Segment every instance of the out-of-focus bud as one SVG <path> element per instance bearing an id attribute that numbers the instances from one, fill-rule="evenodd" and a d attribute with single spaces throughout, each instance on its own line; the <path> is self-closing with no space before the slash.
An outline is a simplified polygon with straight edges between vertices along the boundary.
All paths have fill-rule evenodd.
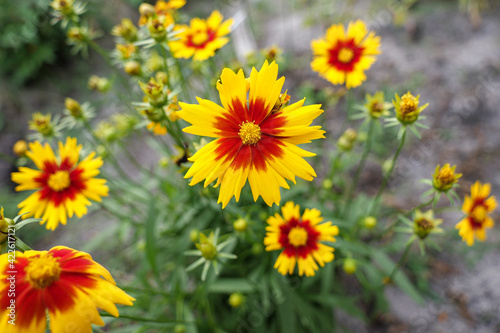
<path id="1" fill-rule="evenodd" d="M 81 42 L 85 41 L 88 37 L 87 32 L 85 29 L 78 27 L 70 27 L 72 28 L 68 29 L 67 36 L 71 42 Z"/>
<path id="2" fill-rule="evenodd" d="M 356 139 L 357 135 L 356 131 L 352 128 L 348 128 L 337 141 L 337 144 L 340 150 L 345 151 L 349 151 L 352 149 Z"/>
<path id="3" fill-rule="evenodd" d="M 343 269 L 345 273 L 351 275 L 355 273 L 357 269 L 357 261 L 351 258 L 346 258 L 343 264 Z"/>
<path id="4" fill-rule="evenodd" d="M 200 250 L 203 257 L 208 260 L 212 260 L 216 258 L 218 254 L 218 253 L 217 249 L 213 243 L 214 236 L 213 232 L 209 237 L 205 236 L 202 232 L 199 235 L 199 243 L 195 244 L 198 249 L 199 250 Z"/>
<path id="5" fill-rule="evenodd" d="M 39 112 L 37 112 L 33 114 L 32 121 L 31 120 L 29 124 L 30 129 L 31 129 L 38 132 L 44 136 L 45 137 L 50 137 L 55 134 L 54 133 L 54 127 L 51 121 L 51 116 L 50 114 L 46 114 L 44 115 Z"/>
<path id="6" fill-rule="evenodd" d="M 244 302 L 245 301 L 245 297 L 243 294 L 239 293 L 234 293 L 232 294 L 231 294 L 228 300 L 228 304 L 229 303 L 231 307 L 236 308 L 240 307 Z"/>
<path id="7" fill-rule="evenodd" d="M 111 83 L 108 79 L 103 77 L 99 77 L 95 75 L 92 75 L 89 79 L 88 83 L 88 87 L 89 89 L 98 91 L 103 93 L 108 91 L 111 87 Z"/>
<path id="8" fill-rule="evenodd" d="M 65 100 L 65 106 L 66 108 L 74 118 L 78 118 L 82 117 L 82 109 L 80 103 L 75 100 L 71 98 L 67 97 Z"/>
<path id="9" fill-rule="evenodd" d="M 330 190 L 333 186 L 333 181 L 330 179 L 324 179 L 322 183 L 322 185 L 323 189 L 328 190 Z"/>
<path id="10" fill-rule="evenodd" d="M 13 225 L 15 224 L 13 220 L 4 216 L 4 208 L 0 206 L 0 245 L 5 243 L 7 241 L 8 237 L 8 228 Z"/>
<path id="11" fill-rule="evenodd" d="M 238 218 L 233 224 L 233 228 L 237 231 L 240 232 L 244 232 L 247 228 L 248 224 L 246 220 L 242 218 Z"/>
<path id="12" fill-rule="evenodd" d="M 190 232 L 189 236 L 191 241 L 194 242 L 198 241 L 200 232 L 199 231 L 198 229 L 192 229 Z"/>
<path id="13" fill-rule="evenodd" d="M 368 216 L 363 219 L 363 225 L 365 228 L 370 230 L 376 227 L 377 223 L 377 219 L 375 217 L 371 216 Z"/>
<path id="14" fill-rule="evenodd" d="M 155 7 L 152 5 L 148 3 L 142 3 L 139 7 L 139 11 L 140 15 L 145 16 L 147 17 L 152 16 L 155 14 Z"/>
<path id="15" fill-rule="evenodd" d="M 28 149 L 28 145 L 26 141 L 24 140 L 19 140 L 14 144 L 13 149 L 13 151 L 16 156 L 21 157 L 25 156 L 26 153 Z"/>
<path id="16" fill-rule="evenodd" d="M 131 20 L 127 18 L 123 18 L 120 23 L 113 28 L 111 34 L 115 36 L 120 37 L 124 39 L 129 42 L 134 42 L 137 38 L 137 29 Z"/>
<path id="17" fill-rule="evenodd" d="M 127 61 L 124 66 L 124 71 L 128 74 L 132 76 L 136 76 L 140 75 L 141 71 L 141 66 L 139 62 L 132 60 L 128 61 Z"/>

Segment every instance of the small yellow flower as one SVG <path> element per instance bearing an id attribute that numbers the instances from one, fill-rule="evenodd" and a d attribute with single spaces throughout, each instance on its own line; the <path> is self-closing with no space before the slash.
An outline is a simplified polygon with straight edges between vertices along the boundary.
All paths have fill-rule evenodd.
<path id="1" fill-rule="evenodd" d="M 168 91 L 164 90 L 165 86 L 161 81 L 151 77 L 148 83 L 139 82 L 141 89 L 146 95 L 150 104 L 154 107 L 161 107 L 166 104 L 168 96 Z"/>
<path id="2" fill-rule="evenodd" d="M 355 273 L 357 269 L 357 261 L 351 258 L 346 258 L 343 264 L 343 269 L 346 274 L 351 275 Z"/>
<path id="3" fill-rule="evenodd" d="M 54 135 L 54 125 L 51 121 L 51 114 L 45 114 L 45 115 L 39 112 L 37 112 L 33 114 L 32 119 L 29 123 L 29 128 L 32 130 L 36 131 L 45 137 L 50 137 Z"/>
<path id="4" fill-rule="evenodd" d="M 230 33 L 233 19 L 229 19 L 223 22 L 223 16 L 219 11 L 214 10 L 208 19 L 193 18 L 190 22 L 190 26 L 184 25 L 178 25 L 173 29 L 180 32 L 177 36 L 178 40 L 173 41 L 169 43 L 173 56 L 177 58 L 188 58 L 193 57 L 193 60 L 198 61 L 206 60 L 210 57 L 214 56 L 215 52 L 229 42 L 229 37 L 224 37 Z"/>
<path id="5" fill-rule="evenodd" d="M 128 44 L 118 44 L 116 45 L 116 49 L 118 52 L 120 59 L 125 60 L 129 59 L 137 52 L 137 48 L 134 44 L 130 43 L 126 43 Z"/>
<path id="6" fill-rule="evenodd" d="M 91 75 L 88 82 L 88 87 L 89 89 L 98 91 L 104 93 L 108 91 L 111 87 L 111 82 L 107 78 L 94 75 Z"/>
<path id="7" fill-rule="evenodd" d="M 442 219 L 438 219 L 434 218 L 433 212 L 434 211 L 430 210 L 424 213 L 423 214 L 420 210 L 416 210 L 414 220 L 414 232 L 420 239 L 424 239 L 431 233 L 438 233 L 444 231 L 438 227 L 442 222 Z"/>
<path id="8" fill-rule="evenodd" d="M 419 99 L 420 95 L 414 96 L 408 91 L 407 93 L 400 97 L 397 93 L 395 96 L 395 100 L 393 102 L 395 109 L 396 116 L 399 122 L 404 125 L 410 125 L 417 121 L 421 112 L 430 104 L 428 103 L 419 107 Z"/>
<path id="9" fill-rule="evenodd" d="M 432 182 L 434 187 L 437 191 L 444 192 L 449 191 L 463 174 L 456 174 L 455 171 L 456 166 L 451 167 L 448 163 L 441 167 L 439 165 L 437 166 L 434 173 Z"/>
<path id="10" fill-rule="evenodd" d="M 113 28 L 111 32 L 111 34 L 115 36 L 120 37 L 129 42 L 134 42 L 137 38 L 137 29 L 131 20 L 127 18 L 123 18 L 120 23 L 114 27 Z"/>
<path id="11" fill-rule="evenodd" d="M 139 62 L 132 60 L 128 61 L 127 61 L 124 66 L 124 71 L 128 74 L 132 76 L 136 76 L 140 75 L 141 71 L 141 65 Z"/>
<path id="12" fill-rule="evenodd" d="M 456 229 L 459 229 L 459 234 L 468 246 L 473 246 L 475 237 L 482 241 L 486 240 L 486 229 L 492 228 L 494 225 L 494 220 L 487 214 L 495 210 L 497 206 L 496 198 L 494 196 L 490 196 L 491 190 L 491 184 L 487 183 L 483 184 L 478 181 L 473 185 L 471 187 L 471 196 L 466 196 L 461 210 L 468 215 L 456 225 Z"/>
<path id="13" fill-rule="evenodd" d="M 238 218 L 233 224 L 233 228 L 237 231 L 240 232 L 244 232 L 247 228 L 248 224 L 246 220 L 242 218 Z"/>
<path id="14" fill-rule="evenodd" d="M 174 23 L 173 19 L 171 15 L 166 15 L 168 16 L 162 16 L 155 18 L 149 19 L 147 25 L 149 31 L 152 38 L 156 40 L 158 42 L 160 42 L 164 40 L 167 34 L 167 28 Z"/>
<path id="15" fill-rule="evenodd" d="M 245 296 L 240 293 L 234 293 L 230 295 L 228 302 L 231 307 L 236 308 L 240 307 L 244 302 L 245 300 Z"/>
<path id="16" fill-rule="evenodd" d="M 363 219 L 363 225 L 365 228 L 370 230 L 376 227 L 377 223 L 377 219 L 373 216 L 368 216 Z"/>
<path id="17" fill-rule="evenodd" d="M 166 1 L 160 0 L 156 2 L 155 7 L 147 3 L 142 3 L 139 7 L 139 12 L 141 16 L 139 20 L 139 26 L 145 25 L 150 17 L 161 17 L 168 16 L 172 17 L 175 12 L 175 10 L 180 8 L 184 6 L 187 0 L 172 0 Z"/>
<path id="18" fill-rule="evenodd" d="M 389 109 L 392 108 L 392 104 L 385 101 L 384 96 L 384 92 L 379 91 L 372 95 L 368 94 L 366 96 L 366 104 L 364 105 L 369 114 L 373 118 L 379 118 L 383 116 L 389 115 Z"/>
<path id="19" fill-rule="evenodd" d="M 300 217 L 300 207 L 292 202 L 288 202 L 281 208 L 282 216 L 277 213 L 267 219 L 266 236 L 264 240 L 264 245 L 266 245 L 266 251 L 283 250 L 279 256 L 274 266 L 282 275 L 293 274 L 296 264 L 298 265 L 298 269 L 299 275 L 314 276 L 315 271 L 319 269 L 318 264 L 322 267 L 327 263 L 334 259 L 333 248 L 321 243 L 322 241 L 335 242 L 334 236 L 338 235 L 338 227 L 333 225 L 329 222 L 322 223 L 323 219 L 320 212 L 316 209 L 306 209 L 303 215 Z"/>
<path id="20" fill-rule="evenodd" d="M 80 103 L 75 100 L 71 98 L 67 97 L 65 100 L 65 108 L 69 111 L 72 116 L 76 118 L 80 118 L 82 115 L 82 109 Z"/>
<path id="21" fill-rule="evenodd" d="M 338 139 L 337 144 L 340 150 L 345 151 L 349 151 L 352 149 L 357 137 L 357 134 L 355 130 L 351 128 L 349 128 L 341 135 L 342 136 Z"/>

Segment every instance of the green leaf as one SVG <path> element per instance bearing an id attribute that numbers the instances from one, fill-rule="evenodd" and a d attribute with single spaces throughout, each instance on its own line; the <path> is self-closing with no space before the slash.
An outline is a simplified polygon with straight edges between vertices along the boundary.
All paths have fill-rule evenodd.
<path id="1" fill-rule="evenodd" d="M 38 223 L 43 220 L 42 219 L 36 218 L 30 218 L 26 219 L 21 222 L 15 224 L 15 227 L 16 231 L 19 230 L 25 226 L 29 224 L 38 222 Z"/>
<path id="2" fill-rule="evenodd" d="M 157 253 L 156 238 L 156 229 L 157 215 L 157 211 L 154 204 L 155 203 L 152 199 L 149 204 L 148 215 L 146 221 L 146 258 L 150 265 L 156 278 L 159 282 L 158 276 L 159 276 L 157 268 L 156 253 Z"/>
<path id="3" fill-rule="evenodd" d="M 356 303 L 357 299 L 353 297 L 349 296 L 344 296 L 328 294 L 322 294 L 318 295 L 308 296 L 307 299 L 335 309 L 340 309 L 354 316 L 364 320 L 366 318 L 363 312 L 359 308 L 359 307 Z"/>
<path id="4" fill-rule="evenodd" d="M 241 278 L 223 278 L 215 281 L 208 287 L 209 292 L 214 293 L 223 293 L 228 294 L 237 292 L 244 293 L 249 293 L 255 291 L 255 286 L 245 279 Z"/>

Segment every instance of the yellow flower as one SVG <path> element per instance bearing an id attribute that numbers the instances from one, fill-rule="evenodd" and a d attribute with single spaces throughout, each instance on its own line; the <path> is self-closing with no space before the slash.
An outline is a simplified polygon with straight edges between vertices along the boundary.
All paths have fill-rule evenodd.
<path id="1" fill-rule="evenodd" d="M 166 1 L 160 0 L 156 2 L 154 7 L 146 3 L 140 4 L 139 11 L 141 15 L 139 21 L 139 26 L 145 25 L 147 22 L 149 17 L 156 15 L 157 17 L 168 16 L 172 16 L 175 12 L 175 10 L 180 8 L 184 6 L 187 0 L 174 0 Z"/>
<path id="2" fill-rule="evenodd" d="M 369 69 L 376 60 L 375 55 L 380 54 L 380 37 L 376 36 L 374 32 L 369 32 L 366 27 L 364 21 L 358 20 L 355 22 L 350 22 L 346 30 L 342 24 L 333 25 L 327 30 L 324 38 L 311 41 L 311 45 L 313 52 L 313 60 L 311 64 L 312 69 L 317 72 L 324 78 L 334 84 L 345 84 L 348 89 L 358 87 L 366 78 L 364 71 Z"/>
<path id="3" fill-rule="evenodd" d="M 50 137 L 54 135 L 54 125 L 51 121 L 51 114 L 47 114 L 43 115 L 43 114 L 39 112 L 35 112 L 32 117 L 32 121 L 29 122 L 29 128 L 32 130 L 36 131 L 41 134 L 45 137 Z"/>
<path id="4" fill-rule="evenodd" d="M 80 218 L 87 213 L 87 206 L 92 205 L 88 199 L 101 202 L 101 197 L 108 195 L 108 188 L 105 184 L 107 180 L 94 178 L 99 174 L 99 169 L 102 165 L 102 158 L 94 158 L 94 151 L 79 163 L 79 154 L 82 146 L 77 144 L 76 138 L 67 138 L 66 143 L 59 142 L 59 158 L 57 159 L 51 147 L 47 144 L 43 145 L 38 141 L 29 144 L 30 151 L 26 154 L 35 164 L 39 170 L 32 169 L 25 167 L 20 167 L 18 172 L 12 173 L 12 180 L 18 184 L 15 191 L 38 190 L 17 206 L 22 209 L 20 214 L 28 213 L 25 217 L 33 216 L 44 219 L 41 223 L 47 222 L 46 228 L 53 230 L 57 227 L 59 223 L 66 224 L 67 218 L 76 215 Z"/>
<path id="5" fill-rule="evenodd" d="M 419 107 L 419 99 L 420 95 L 414 96 L 408 91 L 407 93 L 400 97 L 397 93 L 395 96 L 395 100 L 393 102 L 395 109 L 396 116 L 400 123 L 404 125 L 411 125 L 419 118 L 419 114 L 430 104 L 428 103 Z"/>
<path id="6" fill-rule="evenodd" d="M 284 81 L 284 76 L 277 81 L 278 67 L 275 63 L 269 65 L 266 61 L 259 72 L 253 67 L 250 77 L 249 99 L 247 98 L 246 81 L 242 69 L 237 74 L 229 69 L 224 69 L 217 85 L 223 107 L 210 101 L 198 98 L 199 105 L 179 103 L 181 110 L 177 115 L 193 125 L 184 129 L 186 133 L 217 138 L 200 149 L 189 160 L 194 162 L 184 178 L 192 178 L 190 185 L 194 185 L 204 180 L 205 187 L 218 178 L 216 186 L 221 186 L 218 202 L 222 204 L 223 209 L 227 205 L 233 195 L 239 201 L 241 190 L 248 179 L 255 201 L 260 195 L 269 206 L 280 203 L 280 187 L 289 188 L 285 178 L 295 183 L 295 176 L 311 181 L 316 175 L 313 169 L 303 158 L 314 154 L 297 147 L 298 144 L 308 143 L 312 140 L 324 137 L 320 126 L 310 126 L 313 120 L 323 112 L 320 105 L 303 106 L 305 99 L 272 113 L 274 106 L 279 97 Z"/>
<path id="7" fill-rule="evenodd" d="M 102 266 L 94 261 L 89 254 L 61 246 L 57 246 L 48 251 L 37 251 L 15 252 L 15 263 L 10 262 L 11 255 L 6 254 L 0 255 L 0 332 L 11 333 L 42 333 L 46 332 L 47 318 L 50 318 L 49 327 L 51 332 L 92 332 L 92 324 L 103 326 L 103 322 L 97 308 L 104 310 L 117 318 L 119 314 L 115 304 L 121 304 L 131 306 L 134 299 L 118 288 L 110 273 Z M 8 292 L 12 282 L 15 281 L 15 293 Z M 11 304 L 15 304 L 15 315 L 8 308 Z M 15 326 L 7 321 L 13 320 Z"/>
<path id="8" fill-rule="evenodd" d="M 114 27 L 113 28 L 111 32 L 111 34 L 115 36 L 120 37 L 129 42 L 134 42 L 137 38 L 137 29 L 131 20 L 127 18 L 123 18 L 120 23 Z"/>
<path id="9" fill-rule="evenodd" d="M 206 60 L 210 57 L 214 56 L 216 50 L 221 48 L 228 43 L 229 39 L 226 35 L 230 33 L 233 19 L 229 19 L 223 22 L 223 17 L 219 11 L 215 10 L 207 20 L 197 18 L 193 18 L 190 22 L 190 26 L 182 25 L 177 25 L 174 30 L 180 31 L 177 36 L 178 40 L 173 41 L 169 43 L 173 56 L 177 58 L 188 58 L 193 57 L 193 60 L 198 61 Z"/>
<path id="10" fill-rule="evenodd" d="M 159 122 L 153 122 L 153 121 L 149 123 L 148 122 L 147 129 L 153 132 L 153 134 L 158 135 L 166 135 L 167 133 L 167 128 Z"/>
<path id="11" fill-rule="evenodd" d="M 24 157 L 28 149 L 28 143 L 24 140 L 19 140 L 14 144 L 13 148 L 13 152 L 19 157 Z"/>
<path id="12" fill-rule="evenodd" d="M 486 229 L 494 227 L 494 220 L 487 214 L 496 209 L 497 203 L 495 197 L 490 195 L 491 191 L 491 186 L 489 183 L 483 184 L 477 180 L 476 183 L 471 186 L 471 197 L 466 196 L 461 210 L 468 215 L 456 225 L 456 229 L 459 229 L 459 234 L 466 243 L 469 246 L 473 245 L 475 236 L 481 241 L 484 241 L 486 237 Z"/>
<path id="13" fill-rule="evenodd" d="M 384 92 L 379 91 L 372 95 L 368 94 L 366 96 L 366 104 L 364 105 L 366 109 L 372 118 L 379 118 L 383 116 L 389 115 L 389 109 L 392 108 L 392 104 L 385 102 L 384 96 Z"/>
<path id="14" fill-rule="evenodd" d="M 414 220 L 414 232 L 420 239 L 424 239 L 431 233 L 437 233 L 442 232 L 442 229 L 437 227 L 442 223 L 442 219 L 438 219 L 434 218 L 433 212 L 434 211 L 430 210 L 424 213 L 423 214 L 420 210 L 416 210 Z"/>
<path id="15" fill-rule="evenodd" d="M 137 47 L 133 44 L 132 43 L 128 43 L 126 44 L 118 44 L 116 45 L 116 49 L 118 52 L 119 56 L 122 60 L 126 60 L 131 58 L 137 51 Z"/>
<path id="16" fill-rule="evenodd" d="M 306 209 L 301 218 L 300 213 L 300 206 L 296 205 L 292 202 L 288 202 L 281 208 L 282 216 L 277 213 L 267 219 L 266 236 L 264 240 L 264 245 L 266 245 L 266 251 L 283 250 L 279 256 L 274 266 L 282 275 L 293 274 L 296 265 L 297 263 L 299 275 L 314 276 L 315 271 L 319 269 L 318 264 L 322 267 L 327 263 L 334 259 L 333 248 L 329 246 L 322 244 L 321 241 L 335 242 L 334 236 L 338 235 L 339 230 L 337 226 L 332 226 L 331 222 L 321 223 L 323 219 L 320 212 L 316 209 Z"/>
<path id="17" fill-rule="evenodd" d="M 455 170 L 456 166 L 450 167 L 450 164 L 446 163 L 443 167 L 437 166 L 433 175 L 433 180 L 432 182 L 435 189 L 442 192 L 445 192 L 452 188 L 455 183 L 457 183 L 458 179 L 463 175 L 461 174 L 455 174 Z"/>

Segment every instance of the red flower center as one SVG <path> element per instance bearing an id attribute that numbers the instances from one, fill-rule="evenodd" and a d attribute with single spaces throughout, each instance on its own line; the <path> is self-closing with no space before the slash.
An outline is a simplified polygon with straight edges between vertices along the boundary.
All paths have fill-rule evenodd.
<path id="1" fill-rule="evenodd" d="M 187 40 L 186 45 L 189 47 L 193 47 L 199 49 L 204 49 L 208 43 L 214 40 L 216 36 L 216 31 L 211 30 L 213 29 L 208 28 L 206 31 L 200 30 L 195 31 L 193 34 L 187 36 Z"/>
<path id="2" fill-rule="evenodd" d="M 284 249 L 283 253 L 289 257 L 298 257 L 305 258 L 318 248 L 317 244 L 320 233 L 311 226 L 309 221 L 304 221 L 293 218 L 280 227 L 280 233 L 279 242 Z"/>
<path id="3" fill-rule="evenodd" d="M 359 62 L 364 51 L 364 47 L 356 45 L 353 39 L 345 41 L 339 41 L 333 48 L 329 50 L 329 64 L 333 66 L 338 70 L 344 72 L 350 72 L 354 70 L 355 64 Z"/>

